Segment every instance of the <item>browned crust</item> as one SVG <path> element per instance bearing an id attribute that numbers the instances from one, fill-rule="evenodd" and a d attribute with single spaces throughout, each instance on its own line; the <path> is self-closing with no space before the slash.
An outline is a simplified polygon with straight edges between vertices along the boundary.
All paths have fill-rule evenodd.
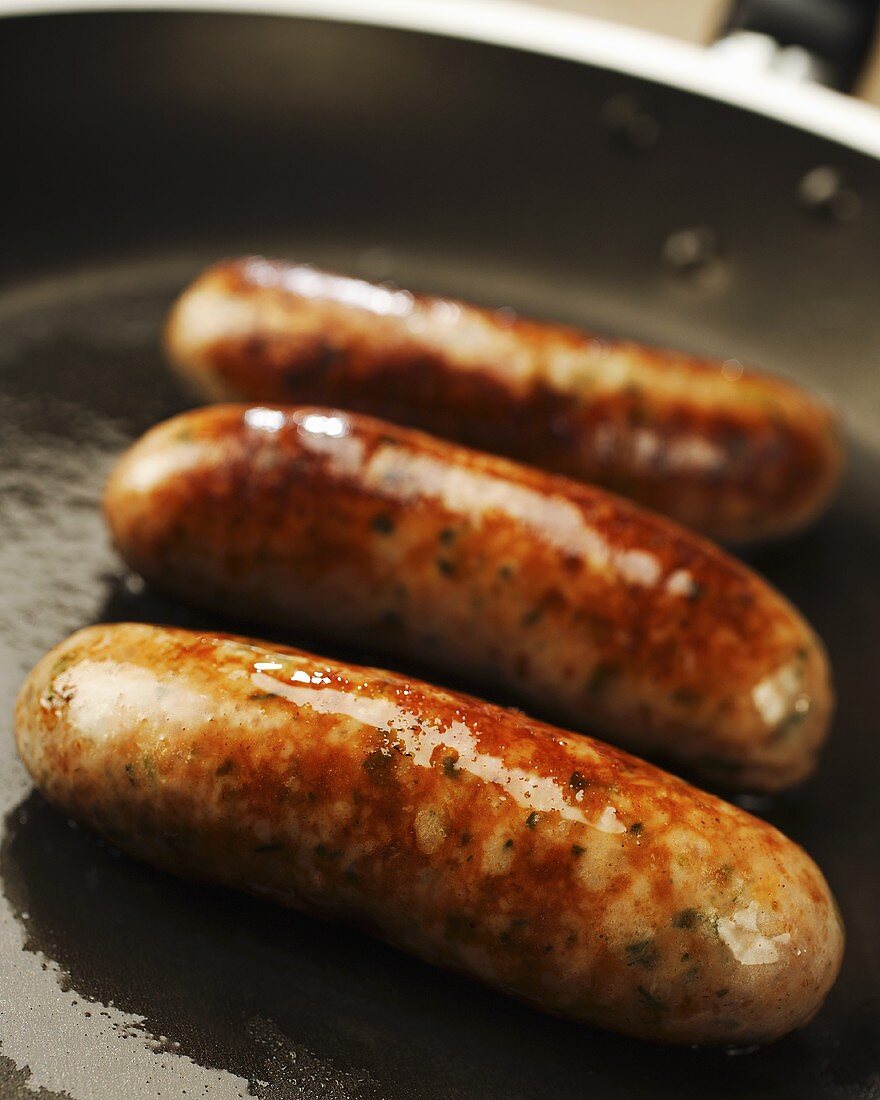
<path id="1" fill-rule="evenodd" d="M 382 422 L 332 409 L 213 407 L 180 416 L 154 429 L 123 458 L 108 484 L 104 507 L 116 544 L 129 565 L 156 585 L 187 600 L 246 617 L 375 645 L 506 688 L 530 707 L 579 729 L 598 729 L 626 746 L 677 761 L 715 782 L 752 789 L 777 789 L 800 780 L 812 769 L 833 709 L 828 667 L 821 643 L 792 607 L 745 566 L 682 528 L 604 492 Z"/>
<path id="2" fill-rule="evenodd" d="M 704 359 L 621 341 L 611 341 L 563 326 L 538 323 L 452 301 L 407 294 L 407 308 L 388 316 L 340 299 L 338 284 L 370 285 L 311 272 L 327 286 L 306 296 L 296 290 L 298 279 L 311 268 L 249 258 L 210 268 L 182 297 L 169 318 L 167 345 L 172 362 L 205 393 L 224 399 L 328 404 L 372 414 L 612 489 L 726 543 L 780 536 L 804 526 L 822 512 L 839 480 L 843 459 L 835 419 L 823 403 L 782 379 Z M 441 309 L 455 310 L 455 320 L 439 325 L 433 320 Z M 193 317 L 212 318 L 194 335 Z"/>
<path id="3" fill-rule="evenodd" d="M 462 970 L 541 1008 L 639 1036 L 676 1042 L 767 1041 L 807 1021 L 818 1009 L 839 968 L 844 940 L 833 900 L 821 874 L 801 849 L 763 822 L 611 747 L 549 728 L 522 715 L 382 671 L 351 666 L 245 639 L 126 624 L 82 630 L 42 660 L 22 689 L 16 709 L 16 734 L 22 758 L 49 799 L 126 850 L 175 872 L 239 887 L 324 915 L 358 924 L 430 961 Z M 731 947 L 731 922 L 749 926 L 753 915 L 760 931 Z M 610 813 L 614 831 L 595 827 Z M 300 685 L 295 702 L 284 695 Z"/>

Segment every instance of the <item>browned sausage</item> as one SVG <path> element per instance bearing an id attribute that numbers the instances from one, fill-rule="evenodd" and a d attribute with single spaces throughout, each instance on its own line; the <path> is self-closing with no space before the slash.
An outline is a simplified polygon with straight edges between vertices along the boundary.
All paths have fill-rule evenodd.
<path id="1" fill-rule="evenodd" d="M 767 824 L 611 747 L 531 721 L 522 715 L 377 670 L 348 666 L 268 644 L 141 625 L 115 625 L 84 629 L 46 656 L 24 683 L 15 713 L 19 751 L 36 782 L 50 800 L 125 850 L 171 871 L 238 887 L 323 916 L 355 923 L 433 963 L 459 969 L 540 1008 L 638 1036 L 674 1042 L 766 1042 L 809 1020 L 819 1008 L 840 967 L 844 937 L 833 899 L 819 870 L 802 850 Z"/>
<path id="2" fill-rule="evenodd" d="M 628 747 L 668 758 L 727 785 L 772 790 L 798 781 L 810 771 L 827 728 L 832 702 L 827 663 L 819 640 L 791 606 L 752 572 L 699 537 L 605 492 L 372 419 L 332 410 L 215 406 L 180 416 L 153 429 L 123 457 L 106 488 L 105 511 L 116 544 L 128 564 L 155 585 L 187 600 L 247 618 L 364 642 L 505 688 L 528 707 L 576 728 L 601 731 Z"/>
<path id="3" fill-rule="evenodd" d="M 822 403 L 791 384 L 741 367 L 620 341 L 610 342 L 570 328 L 538 323 L 452 301 L 420 296 L 300 266 L 254 258 L 209 268 L 180 298 L 167 325 L 167 347 L 172 363 L 203 394 L 215 399 L 329 404 L 386 418 L 619 492 L 725 543 L 782 535 L 805 525 L 825 507 L 838 481 L 842 460 L 834 419 Z"/>

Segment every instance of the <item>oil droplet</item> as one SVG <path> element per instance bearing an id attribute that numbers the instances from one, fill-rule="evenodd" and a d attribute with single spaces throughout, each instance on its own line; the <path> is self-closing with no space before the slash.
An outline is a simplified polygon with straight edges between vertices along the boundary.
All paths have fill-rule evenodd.
<path id="1" fill-rule="evenodd" d="M 660 134 L 660 127 L 658 122 L 639 102 L 635 97 L 627 93 L 620 93 L 609 98 L 601 107 L 599 118 L 601 124 L 614 144 L 621 148 L 633 151 L 644 151 L 656 145 Z"/>
<path id="2" fill-rule="evenodd" d="M 714 231 L 705 226 L 696 226 L 675 231 L 668 236 L 663 247 L 663 257 L 668 266 L 678 273 L 687 274 L 697 272 L 717 257 L 719 246 L 718 238 Z"/>
<path id="3" fill-rule="evenodd" d="M 723 260 L 721 242 L 716 232 L 707 226 L 699 225 L 673 231 L 667 236 L 662 249 L 662 260 L 671 273 L 684 283 L 702 291 L 720 289 L 726 281 L 727 266 Z"/>
<path id="4" fill-rule="evenodd" d="M 744 370 L 743 365 L 739 360 L 732 358 L 723 361 L 721 368 L 722 376 L 729 381 L 736 381 L 741 378 Z"/>
<path id="5" fill-rule="evenodd" d="M 862 209 L 862 203 L 859 195 L 846 185 L 839 170 L 833 166 L 823 165 L 809 170 L 800 180 L 797 190 L 797 198 L 802 207 L 816 217 L 835 222 L 849 222 L 858 218 Z"/>

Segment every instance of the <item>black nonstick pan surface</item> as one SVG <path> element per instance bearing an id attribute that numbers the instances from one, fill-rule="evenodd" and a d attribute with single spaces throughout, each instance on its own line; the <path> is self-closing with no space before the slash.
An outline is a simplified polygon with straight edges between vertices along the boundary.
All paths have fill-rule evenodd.
<path id="1" fill-rule="evenodd" d="M 615 72 L 521 50 L 404 29 L 205 11 L 30 15 L 0 19 L 0 242 L 0 810 L 0 1093 L 5 1097 L 236 1097 L 355 1098 L 880 1097 L 880 751 L 877 716 L 880 669 L 880 160 L 738 107 Z M 841 497 L 822 523 L 801 538 L 751 553 L 751 562 L 803 610 L 830 648 L 840 701 L 832 738 L 816 778 L 782 798 L 742 801 L 805 846 L 824 870 L 840 901 L 849 936 L 843 975 L 811 1026 L 763 1050 L 662 1049 L 554 1020 L 362 937 L 244 897 L 164 877 L 121 856 L 49 808 L 31 789 L 11 741 L 11 707 L 20 680 L 43 651 L 86 622 L 125 619 L 250 629 L 246 623 L 218 623 L 144 590 L 109 550 L 96 503 L 117 453 L 149 425 L 189 404 L 163 368 L 158 339 L 163 316 L 174 295 L 206 262 L 244 251 L 260 251 L 731 358 L 786 372 L 838 400 L 848 424 L 851 462 Z M 375 656 L 288 634 L 289 642 L 369 662 Z"/>

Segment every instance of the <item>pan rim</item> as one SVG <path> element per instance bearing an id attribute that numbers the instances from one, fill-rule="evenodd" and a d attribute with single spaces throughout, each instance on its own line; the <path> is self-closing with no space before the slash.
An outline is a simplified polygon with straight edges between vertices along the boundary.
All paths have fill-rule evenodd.
<path id="1" fill-rule="evenodd" d="M 880 160 L 880 109 L 822 86 L 798 82 L 772 73 L 749 72 L 747 81 L 741 68 L 701 46 L 582 14 L 544 8 L 518 0 L 357 0 L 57 0 L 0 0 L 0 18 L 65 14 L 155 12 L 262 15 L 316 19 L 398 29 L 479 42 L 572 61 L 681 90 L 779 122 Z"/>

